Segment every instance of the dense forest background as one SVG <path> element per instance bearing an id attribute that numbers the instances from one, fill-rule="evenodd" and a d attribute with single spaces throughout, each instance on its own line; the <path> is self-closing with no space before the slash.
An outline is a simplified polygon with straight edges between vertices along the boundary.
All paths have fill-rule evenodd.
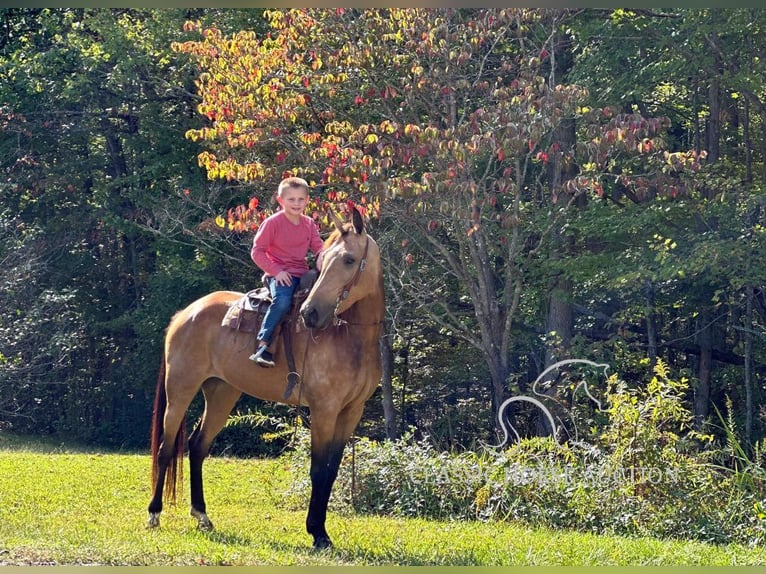
<path id="1" fill-rule="evenodd" d="M 766 265 L 764 188 L 766 183 L 766 12 L 758 9 L 414 9 L 410 10 L 116 9 L 0 9 L 0 429 L 126 449 L 147 448 L 150 413 L 165 326 L 176 310 L 213 289 L 252 289 L 260 280 L 248 252 L 258 220 L 275 206 L 271 195 L 283 173 L 295 173 L 315 182 L 316 212 L 351 201 L 365 208 L 385 257 L 388 321 L 381 347 L 386 368 L 382 387 L 369 403 L 359 434 L 391 438 L 414 429 L 443 448 L 464 448 L 496 438 L 496 410 L 505 397 L 532 392 L 531 385 L 550 364 L 574 357 L 607 364 L 631 387 L 645 385 L 658 358 L 691 386 L 686 400 L 698 429 L 716 433 L 719 413 L 730 420 L 744 445 L 756 445 L 765 435 Z M 265 454 L 276 448 L 295 412 L 246 397 L 235 407 L 242 422 L 224 429 L 215 448 L 238 454 Z M 604 377 L 562 371 L 543 391 L 574 408 L 574 383 L 587 376 L 592 395 L 604 394 Z M 599 425 L 598 412 L 591 412 L 581 430 Z"/>

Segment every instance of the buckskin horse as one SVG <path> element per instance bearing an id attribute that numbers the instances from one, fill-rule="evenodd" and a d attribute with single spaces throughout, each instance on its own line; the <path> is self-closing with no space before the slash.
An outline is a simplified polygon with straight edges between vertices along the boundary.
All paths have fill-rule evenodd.
<path id="1" fill-rule="evenodd" d="M 379 247 L 366 232 L 361 214 L 353 207 L 350 222 L 342 222 L 330 211 L 335 228 L 326 241 L 321 273 L 298 310 L 305 328 L 291 334 L 298 385 L 285 398 L 286 380 L 290 373 L 283 356 L 274 368 L 264 368 L 249 360 L 253 347 L 253 335 L 220 326 L 225 313 L 244 294 L 231 291 L 213 292 L 191 303 L 172 318 L 166 332 L 163 357 L 155 397 L 151 436 L 153 498 L 148 507 L 148 528 L 158 527 L 164 494 L 173 501 L 182 470 L 185 439 L 186 410 L 201 388 L 205 402 L 204 411 L 188 442 L 191 513 L 203 531 L 214 528 L 207 514 L 203 491 L 202 466 L 214 439 L 221 430 L 235 404 L 243 393 L 265 400 L 308 407 L 310 415 L 311 448 L 310 461 L 311 492 L 305 528 L 313 538 L 313 547 L 320 549 L 333 545 L 325 527 L 328 503 L 346 444 L 360 421 L 365 403 L 379 384 L 381 373 L 379 346 L 385 309 L 385 301 Z"/>

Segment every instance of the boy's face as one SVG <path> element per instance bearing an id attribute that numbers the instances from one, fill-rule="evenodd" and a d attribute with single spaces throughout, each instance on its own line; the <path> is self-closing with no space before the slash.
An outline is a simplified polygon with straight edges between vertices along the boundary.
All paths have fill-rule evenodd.
<path id="1" fill-rule="evenodd" d="M 308 194 L 302 187 L 290 187 L 283 189 L 282 193 L 277 199 L 279 204 L 288 216 L 294 216 L 301 215 L 305 209 L 308 202 Z"/>

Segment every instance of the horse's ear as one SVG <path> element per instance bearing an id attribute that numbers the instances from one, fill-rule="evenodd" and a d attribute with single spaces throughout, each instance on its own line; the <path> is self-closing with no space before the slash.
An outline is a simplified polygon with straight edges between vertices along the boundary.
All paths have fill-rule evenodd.
<path id="1" fill-rule="evenodd" d="M 328 208 L 328 214 L 331 221 L 339 232 L 343 230 L 343 224 L 333 209 Z"/>
<path id="2" fill-rule="evenodd" d="M 362 216 L 356 207 L 354 207 L 352 213 L 352 219 L 354 228 L 357 234 L 361 234 L 364 228 L 364 224 Z"/>

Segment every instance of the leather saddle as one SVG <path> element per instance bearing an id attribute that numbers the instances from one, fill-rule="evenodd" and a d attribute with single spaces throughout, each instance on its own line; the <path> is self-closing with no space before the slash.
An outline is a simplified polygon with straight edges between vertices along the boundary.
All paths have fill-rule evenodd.
<path id="1" fill-rule="evenodd" d="M 265 285 L 249 291 L 238 299 L 232 302 L 222 321 L 221 325 L 239 331 L 256 334 L 259 330 L 264 316 L 268 309 L 271 302 L 271 296 L 268 288 Z M 277 329 L 280 330 L 285 322 L 296 322 L 299 308 L 302 303 L 307 297 L 318 275 L 317 270 L 311 270 L 301 277 L 301 281 L 293 296 L 293 302 L 290 310 L 281 321 Z"/>
<path id="2" fill-rule="evenodd" d="M 297 319 L 301 304 L 307 297 L 318 275 L 317 270 L 310 270 L 301 277 L 301 281 L 293 296 L 291 309 L 280 322 L 275 331 L 274 343 L 281 341 L 285 358 L 288 366 L 288 382 L 283 397 L 286 401 L 299 381 L 299 375 L 296 370 L 292 349 L 292 330 L 289 325 L 294 323 L 296 331 L 299 324 Z M 264 286 L 247 292 L 243 296 L 231 303 L 229 308 L 222 321 L 222 327 L 234 329 L 240 331 L 257 335 L 264 316 L 271 302 L 271 297 L 268 287 Z M 254 346 L 258 344 L 255 336 L 253 336 Z"/>

